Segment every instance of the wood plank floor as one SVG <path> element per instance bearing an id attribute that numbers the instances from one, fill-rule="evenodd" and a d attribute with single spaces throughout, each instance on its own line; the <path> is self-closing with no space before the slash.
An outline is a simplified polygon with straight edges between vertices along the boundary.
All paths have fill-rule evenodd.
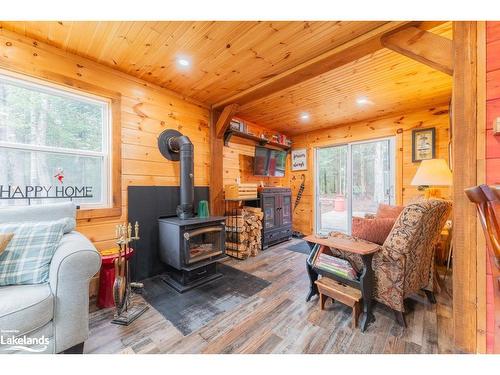
<path id="1" fill-rule="evenodd" d="M 157 311 L 151 308 L 135 322 L 127 327 L 109 324 L 113 313 L 112 309 L 98 310 L 90 313 L 90 336 L 85 345 L 85 353 L 453 353 L 452 340 L 452 319 L 450 287 L 443 288 L 437 296 L 438 304 L 430 305 L 423 296 L 418 295 L 409 304 L 411 309 L 406 317 L 408 326 L 405 330 L 394 321 L 392 311 L 380 304 L 376 304 L 374 311 L 376 321 L 363 333 L 351 327 L 351 310 L 339 303 L 327 303 L 325 311 L 320 311 L 317 297 L 306 303 L 305 299 L 308 289 L 308 280 L 305 268 L 306 255 L 286 250 L 295 240 L 267 249 L 256 257 L 241 261 L 228 258 L 227 264 L 271 282 L 270 286 L 243 302 L 238 308 L 220 315 L 207 325 L 185 337 Z M 451 284 L 451 276 L 446 280 Z"/>

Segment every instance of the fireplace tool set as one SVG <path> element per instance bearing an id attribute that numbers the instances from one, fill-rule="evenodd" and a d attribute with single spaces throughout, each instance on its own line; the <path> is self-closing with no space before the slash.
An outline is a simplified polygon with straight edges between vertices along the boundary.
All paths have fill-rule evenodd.
<path id="1" fill-rule="evenodd" d="M 113 324 L 128 325 L 144 313 L 148 307 L 146 303 L 136 302 L 132 301 L 132 289 L 143 289 L 143 283 L 135 283 L 130 281 L 130 274 L 129 259 L 131 255 L 130 243 L 139 239 L 139 225 L 137 221 L 134 226 L 134 236 L 132 236 L 132 223 L 116 225 L 116 242 L 119 247 L 119 253 L 117 258 L 114 262 L 115 272 L 115 279 L 113 287 L 113 294 L 116 310 L 112 322 Z"/>

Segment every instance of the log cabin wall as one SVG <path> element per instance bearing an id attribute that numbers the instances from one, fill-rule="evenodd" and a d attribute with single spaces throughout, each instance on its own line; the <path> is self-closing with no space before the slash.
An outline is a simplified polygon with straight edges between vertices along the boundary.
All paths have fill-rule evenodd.
<path id="1" fill-rule="evenodd" d="M 398 204 L 406 204 L 416 197 L 423 194 L 415 187 L 410 185 L 412 179 L 420 163 L 412 163 L 412 129 L 436 127 L 436 157 L 448 160 L 449 130 L 449 108 L 447 102 L 441 105 L 392 116 L 333 127 L 303 134 L 293 137 L 293 148 L 307 148 L 308 166 L 307 171 L 290 172 L 290 183 L 294 200 L 301 184 L 301 174 L 304 173 L 306 177 L 305 189 L 301 200 L 294 214 L 293 229 L 306 234 L 313 233 L 315 217 L 314 212 L 314 149 L 318 147 L 392 136 L 396 136 L 396 200 Z M 442 197 L 450 197 L 450 188 L 441 188 Z"/>
<path id="2" fill-rule="evenodd" d="M 224 185 L 235 184 L 239 182 L 244 183 L 254 183 L 260 185 L 261 181 L 267 186 L 290 186 L 288 177 L 290 168 L 288 166 L 290 162 L 290 156 L 287 157 L 287 169 L 284 177 L 270 177 L 254 176 L 254 164 L 255 142 L 241 140 L 232 142 L 230 141 L 228 145 L 224 147 L 224 157 L 223 161 L 224 175 Z"/>
<path id="3" fill-rule="evenodd" d="M 70 86 L 78 86 L 77 82 L 82 82 L 121 93 L 121 122 L 122 176 L 121 180 L 122 196 L 122 217 L 110 217 L 97 219 L 79 220 L 77 229 L 89 238 L 99 250 L 114 247 L 115 224 L 127 220 L 127 187 L 131 185 L 179 185 L 178 164 L 164 159 L 157 149 L 157 137 L 164 129 L 175 128 L 191 138 L 195 148 L 195 186 L 208 186 L 209 180 L 210 146 L 209 141 L 208 108 L 198 103 L 186 99 L 170 91 L 88 60 L 22 36 L 0 29 L 0 67 L 57 83 L 64 83 Z M 91 284 L 91 296 L 97 292 L 96 278 Z"/>
<path id="4" fill-rule="evenodd" d="M 487 22 L 486 29 L 486 57 L 487 61 L 486 66 L 486 109 L 487 115 L 485 127 L 486 131 L 486 183 L 491 185 L 500 184 L 500 135 L 493 135 L 493 125 L 495 120 L 500 117 L 500 22 Z M 489 261 L 489 257 L 486 257 L 487 261 L 486 272 L 486 343 L 487 353 L 499 352 L 500 348 L 500 314 L 495 315 L 495 310 L 500 311 L 500 292 L 497 285 L 495 290 L 494 276 L 498 277 L 500 272 L 492 267 L 496 267 Z"/>
<path id="5" fill-rule="evenodd" d="M 254 175 L 254 158 L 256 142 L 236 137 L 232 137 L 229 141 L 228 146 L 224 146 L 223 154 L 224 186 L 239 183 L 254 183 L 260 185 L 261 182 L 268 186 L 289 186 L 289 170 L 290 156 L 287 157 L 287 165 L 285 177 L 263 177 Z M 248 121 L 243 120 L 246 124 L 248 128 L 253 134 L 268 133 L 276 133 L 259 125 Z"/>

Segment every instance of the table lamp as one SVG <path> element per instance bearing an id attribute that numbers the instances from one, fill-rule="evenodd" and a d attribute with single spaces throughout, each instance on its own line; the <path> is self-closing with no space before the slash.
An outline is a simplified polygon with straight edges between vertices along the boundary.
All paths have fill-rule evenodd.
<path id="1" fill-rule="evenodd" d="M 430 159 L 422 161 L 411 183 L 412 186 L 419 186 L 419 190 L 425 190 L 425 197 L 426 199 L 439 197 L 439 189 L 433 187 L 436 186 L 448 186 L 452 185 L 452 174 L 445 159 Z"/>

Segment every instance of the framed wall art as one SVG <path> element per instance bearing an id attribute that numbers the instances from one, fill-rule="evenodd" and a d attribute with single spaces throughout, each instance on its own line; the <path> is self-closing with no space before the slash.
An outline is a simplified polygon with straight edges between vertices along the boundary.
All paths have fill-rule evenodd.
<path id="1" fill-rule="evenodd" d="M 307 150 L 306 148 L 303 148 L 299 149 L 293 149 L 291 152 L 292 165 L 291 166 L 292 171 L 296 171 L 307 170 Z"/>
<path id="2" fill-rule="evenodd" d="M 435 128 L 428 128 L 426 129 L 417 129 L 412 131 L 412 162 L 419 162 L 423 160 L 426 160 L 435 158 Z"/>

